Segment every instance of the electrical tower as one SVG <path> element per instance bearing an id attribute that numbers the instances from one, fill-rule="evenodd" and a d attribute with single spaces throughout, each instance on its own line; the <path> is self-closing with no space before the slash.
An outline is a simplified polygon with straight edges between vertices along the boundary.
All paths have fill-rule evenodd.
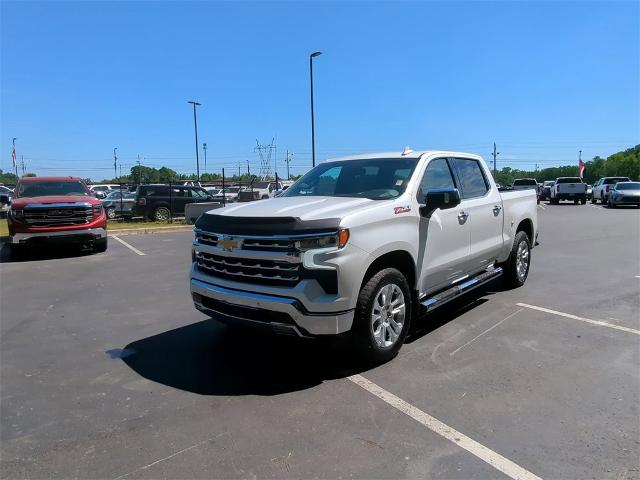
<path id="1" fill-rule="evenodd" d="M 259 178 L 266 179 L 271 176 L 271 160 L 272 154 L 276 151 L 275 138 L 274 136 L 270 144 L 260 144 L 256 138 L 256 145 L 255 150 L 257 151 L 260 158 L 260 165 Z"/>

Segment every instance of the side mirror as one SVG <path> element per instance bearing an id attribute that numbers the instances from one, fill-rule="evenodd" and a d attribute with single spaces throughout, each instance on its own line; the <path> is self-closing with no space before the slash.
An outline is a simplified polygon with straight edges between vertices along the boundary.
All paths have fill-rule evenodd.
<path id="1" fill-rule="evenodd" d="M 422 191 L 422 196 L 424 203 L 424 205 L 420 207 L 420 214 L 425 217 L 430 217 L 435 210 L 440 209 L 448 209 L 453 208 L 460 204 L 461 200 L 459 192 L 457 189 L 432 189 L 434 190 Z"/>

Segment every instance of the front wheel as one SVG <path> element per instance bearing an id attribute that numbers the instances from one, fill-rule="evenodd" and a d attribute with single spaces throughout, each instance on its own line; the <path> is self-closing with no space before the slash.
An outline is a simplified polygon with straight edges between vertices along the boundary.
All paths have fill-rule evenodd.
<path id="1" fill-rule="evenodd" d="M 114 207 L 110 207 L 106 210 L 106 214 L 108 219 L 112 219 L 116 218 L 116 212 Z"/>
<path id="2" fill-rule="evenodd" d="M 94 251 L 97 253 L 102 253 L 106 251 L 108 246 L 108 241 L 107 237 L 106 237 L 94 240 Z"/>
<path id="3" fill-rule="evenodd" d="M 506 286 L 512 288 L 516 288 L 524 285 L 529 273 L 531 254 L 531 246 L 530 239 L 524 231 L 521 231 L 516 234 L 511 252 L 507 261 L 500 266 L 503 268 L 503 275 Z"/>
<path id="4" fill-rule="evenodd" d="M 388 361 L 396 355 L 404 343 L 410 324 L 412 309 L 412 300 L 410 288 L 404 275 L 395 268 L 385 268 L 374 275 L 367 281 L 360 291 L 356 308 L 352 334 L 355 345 L 364 360 L 368 362 L 381 363 Z"/>

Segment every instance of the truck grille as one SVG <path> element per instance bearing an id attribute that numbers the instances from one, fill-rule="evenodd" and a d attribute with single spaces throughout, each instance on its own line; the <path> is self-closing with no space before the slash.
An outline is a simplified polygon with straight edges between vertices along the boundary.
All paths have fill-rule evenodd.
<path id="1" fill-rule="evenodd" d="M 201 251 L 196 253 L 195 259 L 198 270 L 212 276 L 241 282 L 270 285 L 283 285 L 292 286 L 298 283 L 300 279 L 300 264 L 262 259 L 239 258 L 219 255 Z"/>
<path id="2" fill-rule="evenodd" d="M 92 219 L 93 214 L 91 205 L 82 206 L 56 207 L 49 208 L 43 207 L 36 207 L 26 208 L 23 210 L 25 222 L 29 225 L 37 227 L 60 226 L 77 225 L 89 223 Z"/>
<path id="3" fill-rule="evenodd" d="M 238 240 L 241 241 L 241 246 L 242 250 L 251 251 L 275 252 L 284 253 L 293 253 L 296 251 L 295 246 L 295 240 L 284 238 L 255 238 L 239 237 Z M 219 235 L 203 232 L 196 232 L 196 240 L 198 243 L 210 246 L 218 246 Z M 236 237 L 230 236 L 228 238 L 234 238 Z"/>

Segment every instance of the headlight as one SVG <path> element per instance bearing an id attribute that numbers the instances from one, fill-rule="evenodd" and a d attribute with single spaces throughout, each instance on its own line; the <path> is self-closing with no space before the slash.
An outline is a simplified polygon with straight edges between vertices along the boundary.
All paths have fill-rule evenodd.
<path id="1" fill-rule="evenodd" d="M 23 209 L 10 209 L 9 211 L 9 215 L 12 219 L 19 220 L 23 219 L 24 218 L 24 214 Z"/>
<path id="2" fill-rule="evenodd" d="M 349 229 L 340 229 L 336 235 L 325 236 L 305 239 L 299 240 L 295 242 L 295 245 L 298 250 L 303 251 L 333 247 L 343 248 L 347 243 L 349 239 Z"/>
<path id="3" fill-rule="evenodd" d="M 94 216 L 98 216 L 102 214 L 103 210 L 102 204 L 95 204 L 97 205 L 93 205 L 93 212 Z"/>

